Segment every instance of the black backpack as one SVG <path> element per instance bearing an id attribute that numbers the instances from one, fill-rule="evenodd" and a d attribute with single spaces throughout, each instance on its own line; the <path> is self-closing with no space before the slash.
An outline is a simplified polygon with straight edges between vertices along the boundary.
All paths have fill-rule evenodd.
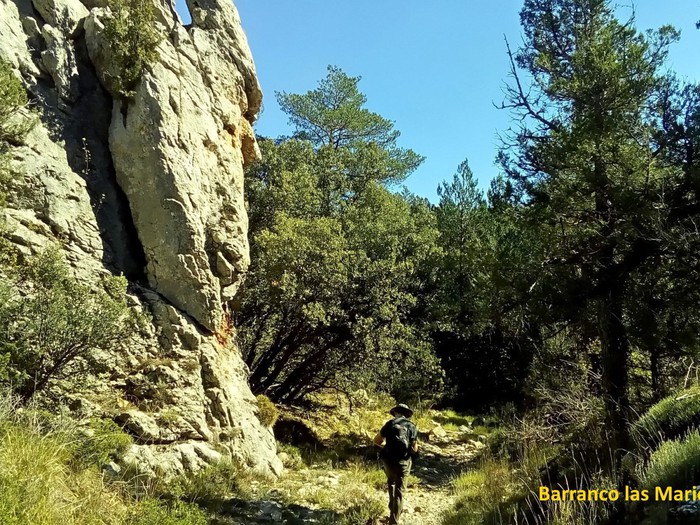
<path id="1" fill-rule="evenodd" d="M 386 436 L 386 457 L 391 460 L 398 461 L 410 458 L 411 447 L 410 428 L 410 422 L 403 418 L 398 418 L 391 421 Z"/>

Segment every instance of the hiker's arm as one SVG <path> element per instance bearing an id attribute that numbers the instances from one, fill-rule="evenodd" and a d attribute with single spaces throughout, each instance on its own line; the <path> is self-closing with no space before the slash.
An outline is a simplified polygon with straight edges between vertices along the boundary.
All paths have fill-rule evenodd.
<path id="1" fill-rule="evenodd" d="M 414 456 L 417 454 L 418 450 L 418 429 L 414 426 L 413 425 L 412 432 L 412 437 L 410 449 L 411 451 L 411 455 Z"/>
<path id="2" fill-rule="evenodd" d="M 381 432 L 378 432 L 373 439 L 374 444 L 378 446 L 382 446 L 383 442 L 384 442 L 384 438 L 381 434 Z"/>

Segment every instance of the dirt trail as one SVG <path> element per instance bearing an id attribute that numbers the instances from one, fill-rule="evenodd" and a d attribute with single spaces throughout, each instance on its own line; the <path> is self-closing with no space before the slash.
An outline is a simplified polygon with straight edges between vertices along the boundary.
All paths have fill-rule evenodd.
<path id="1" fill-rule="evenodd" d="M 217 525 L 242 524 L 294 524 L 318 523 L 325 525 L 340 522 L 341 515 L 331 510 L 334 501 L 340 501 L 348 491 L 357 490 L 357 486 L 352 488 L 348 484 L 353 475 L 351 470 L 340 468 L 332 469 L 326 464 L 319 464 L 297 470 L 291 469 L 272 487 L 267 487 L 259 492 L 259 499 L 246 500 L 232 499 L 210 523 Z M 451 489 L 452 480 L 472 464 L 479 450 L 484 447 L 483 439 L 467 430 L 447 430 L 440 427 L 438 432 L 424 436 L 428 440 L 421 443 L 420 453 L 414 464 L 412 474 L 417 478 L 407 490 L 405 497 L 405 511 L 402 525 L 440 525 L 440 516 L 456 502 Z M 383 475 L 360 487 L 363 495 L 372 496 L 388 504 L 388 497 L 385 489 L 379 489 L 384 480 Z M 290 505 L 290 500 L 298 502 Z"/>
<path id="2" fill-rule="evenodd" d="M 406 511 L 403 521 L 404 525 L 439 525 L 441 515 L 453 505 L 455 501 L 451 488 L 451 481 L 468 468 L 473 461 L 479 449 L 483 447 L 482 442 L 469 432 L 451 431 L 445 430 L 445 436 L 431 436 L 431 441 L 422 444 L 420 456 L 416 459 L 413 472 L 422 482 L 408 490 L 405 507 Z"/>

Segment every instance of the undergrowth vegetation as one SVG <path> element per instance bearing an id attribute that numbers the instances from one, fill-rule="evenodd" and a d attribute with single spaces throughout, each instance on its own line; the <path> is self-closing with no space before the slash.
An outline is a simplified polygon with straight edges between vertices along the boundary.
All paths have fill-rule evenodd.
<path id="1" fill-rule="evenodd" d="M 649 489 L 656 487 L 672 487 L 680 489 L 691 488 L 700 481 L 700 433 L 696 430 L 689 433 L 685 437 L 663 442 L 656 451 L 652 453 L 644 474 L 644 485 Z"/>
<path id="2" fill-rule="evenodd" d="M 632 20 L 619 21 L 617 7 L 607 0 L 524 0 L 520 15 L 523 33 L 519 49 L 506 48 L 510 76 L 502 105 L 514 117 L 497 153 L 500 174 L 485 193 L 466 160 L 438 190 L 438 203 L 395 188 L 417 169 L 424 158 L 401 145 L 394 122 L 368 110 L 357 77 L 332 66 L 317 88 L 304 94 L 278 93 L 278 101 L 293 127 L 291 136 L 259 140 L 263 158 L 248 167 L 244 195 L 250 215 L 251 266 L 218 342 L 231 343 L 234 326 L 261 425 L 276 432 L 287 474 L 273 481 L 230 458 L 186 477 L 144 476 L 135 468 L 113 469 L 134 443 L 113 421 L 99 418 L 79 423 L 39 408 L 40 394 L 74 392 L 89 371 L 101 372 L 144 320 L 129 307 L 126 279 L 114 276 L 90 283 L 77 281 L 58 248 L 28 257 L 30 242 L 20 238 L 13 262 L 0 268 L 0 385 L 7 394 L 0 401 L 0 524 L 204 525 L 209 513 L 232 514 L 242 501 L 319 511 L 317 523 L 372 524 L 385 512 L 384 477 L 372 439 L 396 400 L 416 406 L 414 419 L 440 465 L 457 447 L 481 454 L 477 461 L 468 455 L 442 478 L 409 476 L 407 486 L 420 489 L 426 478 L 443 488 L 452 475 L 452 506 L 441 518 L 444 525 L 580 525 L 634 523 L 648 508 L 600 501 L 539 501 L 538 488 L 577 490 L 621 489 L 625 486 L 689 488 L 700 482 L 700 386 L 666 395 L 689 383 L 700 354 L 700 274 L 698 270 L 700 87 L 670 75 L 665 58 L 680 32 L 668 26 L 642 33 Z M 110 60 L 105 84 L 125 110 L 148 66 L 158 60 L 159 14 L 153 0 L 109 0 L 103 35 Z M 0 193 L 22 155 L 19 150 L 34 122 L 27 91 L 13 64 L 0 60 Z M 179 439 L 189 404 L 167 407 L 171 382 L 143 370 L 133 389 L 150 393 L 134 407 L 155 413 L 156 438 L 142 441 L 162 443 L 164 426 Z M 178 58 L 188 37 L 201 50 L 227 40 L 210 2 L 193 10 L 195 28 L 173 34 Z M 257 89 L 247 60 L 234 56 L 247 47 L 234 45 L 230 55 L 246 72 L 232 91 Z M 195 347 L 208 336 L 203 330 L 193 339 L 163 325 L 154 335 Z M 195 390 L 210 383 L 194 351 L 187 358 Z M 453 411 L 435 412 L 432 403 L 492 414 L 482 420 Z M 54 215 L 32 202 L 27 208 L 50 225 Z M 119 371 L 113 384 L 127 385 L 133 378 Z M 88 198 L 106 181 L 85 184 Z M 207 390 L 203 402 L 226 403 Z M 458 443 L 436 444 L 450 431 Z M 52 90 L 46 76 L 36 93 Z M 243 44 L 237 26 L 227 35 Z M 217 122 L 228 112 L 212 106 Z M 114 203 L 128 205 L 117 191 Z M 242 432 L 230 441 L 252 439 Z M 60 109 L 71 120 L 69 103 Z"/>
<path id="3" fill-rule="evenodd" d="M 72 275 L 68 266 L 59 250 L 53 247 L 26 261 L 24 265 L 6 270 L 5 274 L 0 274 L 0 381 L 26 401 L 56 382 L 80 376 L 82 371 L 99 369 L 99 364 L 93 357 L 96 351 L 110 351 L 121 344 L 126 344 L 143 318 L 128 307 L 126 295 L 127 280 L 122 277 L 109 276 L 97 287 L 93 288 L 77 281 Z"/>
<path id="4" fill-rule="evenodd" d="M 29 107 L 29 103 L 26 91 L 22 83 L 16 75 L 10 63 L 0 58 L 0 210 L 5 202 L 5 189 L 11 177 L 11 148 L 20 144 L 36 123 L 36 115 Z"/>
<path id="5" fill-rule="evenodd" d="M 632 436 L 638 446 L 653 449 L 666 440 L 671 440 L 681 437 L 691 430 L 700 427 L 700 387 L 696 387 L 674 393 L 654 405 L 636 421 L 632 427 Z"/>
<path id="6" fill-rule="evenodd" d="M 673 487 L 681 490 L 691 488 L 700 482 L 700 430 L 698 430 L 698 397 L 700 393 L 700 387 L 694 386 L 685 390 L 679 391 L 655 404 L 641 416 L 633 428 L 639 449 L 639 460 L 637 466 L 637 475 L 646 489 Z"/>
<path id="7" fill-rule="evenodd" d="M 14 72 L 11 64 L 0 58 L 0 154 L 5 154 L 8 146 L 18 145 L 32 128 L 36 122 L 35 115 L 29 110 L 29 103 L 26 91 L 21 82 Z"/>
<path id="8" fill-rule="evenodd" d="M 74 420 L 66 416 L 49 414 L 32 406 L 19 408 L 15 397 L 4 392 L 0 405 L 0 523 L 6 525 L 205 525 L 204 514 L 195 506 L 180 501 L 169 503 L 150 497 L 135 498 L 120 484 L 106 481 L 99 469 L 101 463 L 120 454 L 131 440 L 115 426 L 101 421 L 94 421 L 90 428 L 77 428 Z"/>
<path id="9" fill-rule="evenodd" d="M 266 427 L 273 427 L 280 413 L 279 412 L 274 404 L 267 396 L 261 395 L 256 396 L 257 401 L 258 417 L 259 421 Z"/>

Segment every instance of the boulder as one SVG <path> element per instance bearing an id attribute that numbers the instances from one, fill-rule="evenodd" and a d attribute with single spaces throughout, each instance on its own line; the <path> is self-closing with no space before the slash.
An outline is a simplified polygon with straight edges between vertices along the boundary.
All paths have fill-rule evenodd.
<path id="1" fill-rule="evenodd" d="M 435 439 L 439 440 L 443 439 L 447 437 L 447 432 L 442 426 L 438 425 L 434 427 L 429 431 L 430 441 L 431 439 L 431 441 Z"/>

